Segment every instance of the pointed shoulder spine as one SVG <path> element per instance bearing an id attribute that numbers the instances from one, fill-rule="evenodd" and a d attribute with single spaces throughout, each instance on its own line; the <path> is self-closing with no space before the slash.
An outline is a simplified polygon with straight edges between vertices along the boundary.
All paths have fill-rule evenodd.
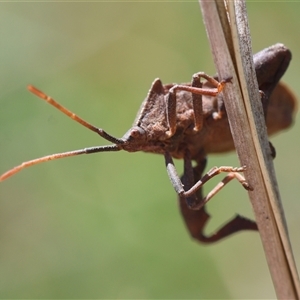
<path id="1" fill-rule="evenodd" d="M 135 120 L 133 126 L 139 126 L 142 119 L 146 113 L 148 111 L 152 108 L 156 101 L 158 96 L 164 95 L 164 88 L 162 82 L 159 78 L 155 78 L 153 82 L 150 89 L 149 90 L 147 96 L 141 105 L 141 106 L 138 112 Z"/>

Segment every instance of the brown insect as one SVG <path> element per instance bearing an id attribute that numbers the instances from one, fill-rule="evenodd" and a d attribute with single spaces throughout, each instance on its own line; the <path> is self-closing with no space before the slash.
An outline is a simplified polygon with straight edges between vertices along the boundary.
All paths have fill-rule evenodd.
<path id="1" fill-rule="evenodd" d="M 113 145 L 99 146 L 50 155 L 25 162 L 0 176 L 0 181 L 4 180 L 25 168 L 43 162 L 60 158 L 85 154 L 125 150 L 129 152 L 141 151 L 162 154 L 164 155 L 168 174 L 174 188 L 179 196 L 182 214 L 192 236 L 202 242 L 214 242 L 236 231 L 248 229 L 253 230 L 257 229 L 255 222 L 238 216 L 223 227 L 211 237 L 207 237 L 202 233 L 209 216 L 204 209 L 205 203 L 223 187 L 226 183 L 235 177 L 247 189 L 251 189 L 240 172 L 244 171 L 246 167 L 214 167 L 202 177 L 206 163 L 206 156 L 210 153 L 220 153 L 233 150 L 234 146 L 222 97 L 220 93 L 225 86 L 230 83 L 230 78 L 219 81 L 217 77 L 212 77 L 200 72 L 193 76 L 191 84 L 173 84 L 163 85 L 159 79 L 155 79 L 142 105 L 133 125 L 122 138 L 117 138 L 83 120 L 59 104 L 52 98 L 32 86 L 27 87 L 31 92 L 46 101 L 77 122 L 100 135 Z M 291 52 L 281 44 L 277 44 L 254 55 L 255 66 L 260 90 L 262 91 L 262 101 L 267 120 L 268 132 L 272 134 L 290 126 L 295 108 L 295 98 L 286 87 L 277 83 L 287 68 L 291 58 Z M 225 179 L 210 192 L 207 197 L 202 197 L 202 185 L 220 172 L 227 172 Z M 184 159 L 184 174 L 181 180 L 176 171 L 172 158 Z M 196 161 L 196 166 L 192 168 L 192 161 Z M 201 79 L 207 80 L 202 84 Z"/>

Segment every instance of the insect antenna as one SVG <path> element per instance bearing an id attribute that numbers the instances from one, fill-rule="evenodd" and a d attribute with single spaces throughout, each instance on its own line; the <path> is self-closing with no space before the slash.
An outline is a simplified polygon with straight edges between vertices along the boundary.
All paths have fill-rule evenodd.
<path id="1" fill-rule="evenodd" d="M 30 84 L 27 89 L 38 97 L 44 100 L 53 106 L 72 119 L 87 128 L 97 133 L 103 138 L 115 144 L 123 144 L 124 140 L 117 138 L 114 137 L 110 135 L 102 129 L 94 126 L 84 120 L 61 105 L 51 97 L 47 95 Z"/>
<path id="2" fill-rule="evenodd" d="M 0 182 L 12 176 L 20 171 L 25 168 L 44 162 L 57 159 L 84 154 L 88 154 L 102 152 L 120 151 L 122 148 L 119 146 L 126 142 L 122 139 L 113 137 L 102 129 L 94 126 L 82 119 L 61 105 L 52 98 L 48 96 L 41 91 L 34 87 L 29 84 L 28 90 L 40 98 L 44 100 L 53 106 L 72 119 L 89 129 L 99 134 L 103 138 L 115 144 L 113 145 L 97 146 L 76 150 L 53 154 L 42 157 L 21 163 L 21 164 L 9 170 L 0 176 Z"/>
<path id="3" fill-rule="evenodd" d="M 102 152 L 120 151 L 122 149 L 117 145 L 108 145 L 104 146 L 98 146 L 65 152 L 53 154 L 38 158 L 28 161 L 24 162 L 17 166 L 9 170 L 0 176 L 0 182 L 14 175 L 20 171 L 27 167 L 30 167 L 34 165 L 48 161 L 54 160 L 67 157 L 75 156 L 83 154 L 88 154 Z"/>

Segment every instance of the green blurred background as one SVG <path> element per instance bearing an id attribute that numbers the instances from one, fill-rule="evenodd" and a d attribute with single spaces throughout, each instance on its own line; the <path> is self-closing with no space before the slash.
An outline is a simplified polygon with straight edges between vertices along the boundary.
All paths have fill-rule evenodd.
<path id="1" fill-rule="evenodd" d="M 118 152 L 76 157 L 39 165 L 25 170 L 0 185 L 0 298 L 273 298 L 275 295 L 258 234 L 251 232 L 240 233 L 212 246 L 203 246 L 191 240 L 178 213 L 176 196 L 165 170 L 163 157 L 149 154 Z M 107 143 L 96 135 L 66 117 L 28 92 L 26 88 L 27 84 L 33 84 L 91 123 L 103 128 L 113 135 L 121 137 L 129 128 L 154 78 L 160 77 L 164 83 L 190 81 L 192 74 L 200 70 L 211 74 L 215 72 L 198 2 L 151 2 L 72 3 L 0 3 L 0 36 L 1 40 L 0 63 L 0 169 L 1 173 L 21 162 L 48 154 Z M 300 65 L 299 13 L 300 2 L 249 2 L 248 9 L 254 53 L 277 42 L 285 43 L 293 52 L 293 61 L 284 79 L 296 94 L 300 95 L 299 75 Z M 299 211 L 299 125 L 297 121 L 292 129 L 272 139 L 277 151 L 275 165 L 296 260 L 300 265 Z M 207 206 L 213 216 L 207 231 L 214 229 L 238 212 L 253 218 L 246 192 L 234 181 Z M 208 166 L 239 164 L 234 154 L 209 157 Z M 220 177 L 205 187 L 206 192 L 219 181 Z"/>

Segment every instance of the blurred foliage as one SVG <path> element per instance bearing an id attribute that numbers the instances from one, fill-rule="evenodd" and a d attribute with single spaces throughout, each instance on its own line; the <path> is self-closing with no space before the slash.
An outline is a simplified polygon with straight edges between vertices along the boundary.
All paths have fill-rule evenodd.
<path id="1" fill-rule="evenodd" d="M 143 153 L 128 154 L 119 152 L 77 157 L 44 164 L 25 170 L 0 185 L 0 298 L 275 298 L 274 293 L 258 234 L 251 232 L 240 233 L 212 246 L 199 245 L 190 239 L 177 209 L 176 196 L 167 176 L 162 157 Z M 123 2 L 71 3 L 0 3 L 0 38 L 1 36 L 0 83 L 0 167 L 2 172 L 23 161 L 49 154 L 106 143 L 97 136 L 75 123 L 28 92 L 25 85 L 33 84 L 85 119 L 119 137 L 127 131 L 154 78 L 160 77 L 164 83 L 190 81 L 192 74 L 200 70 L 211 74 L 215 72 L 198 2 Z M 293 51 L 293 61 L 284 79 L 296 94 L 300 95 L 299 76 L 300 63 L 299 16 L 300 2 L 254 2 L 248 1 L 249 18 L 255 52 L 277 42 L 283 42 Z M 292 129 L 272 139 L 278 153 L 275 163 L 296 260 L 299 266 L 300 258 L 299 217 L 300 205 L 297 196 L 300 143 L 297 135 L 300 126 L 297 122 Z M 207 230 L 212 230 L 237 213 L 253 217 L 245 191 L 234 181 L 207 206 L 213 217 Z M 239 164 L 234 154 L 209 158 L 208 166 Z M 209 190 L 220 178 L 208 184 L 205 190 Z"/>

